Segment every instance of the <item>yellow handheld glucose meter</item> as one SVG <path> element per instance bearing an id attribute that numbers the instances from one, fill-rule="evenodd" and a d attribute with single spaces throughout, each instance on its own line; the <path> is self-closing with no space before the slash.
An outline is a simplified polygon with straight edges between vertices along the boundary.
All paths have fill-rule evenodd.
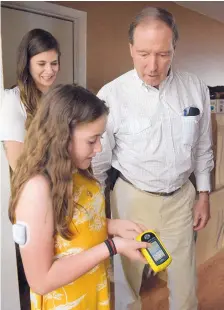
<path id="1" fill-rule="evenodd" d="M 148 230 L 138 236 L 136 239 L 138 241 L 148 242 L 149 243 L 149 247 L 144 249 L 141 249 L 141 251 L 144 256 L 152 269 L 155 273 L 165 270 L 170 264 L 172 260 L 172 259 L 159 238 L 154 231 L 150 230 Z"/>

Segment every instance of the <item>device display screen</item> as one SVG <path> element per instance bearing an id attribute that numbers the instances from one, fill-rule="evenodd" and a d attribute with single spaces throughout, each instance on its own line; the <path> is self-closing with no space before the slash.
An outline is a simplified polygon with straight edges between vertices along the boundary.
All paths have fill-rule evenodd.
<path id="1" fill-rule="evenodd" d="M 148 246 L 147 250 L 154 261 L 157 265 L 159 265 L 166 261 L 168 258 L 168 256 L 164 251 L 162 246 L 154 234 L 147 234 L 143 236 L 142 241 L 145 241 L 149 243 L 149 248 Z"/>

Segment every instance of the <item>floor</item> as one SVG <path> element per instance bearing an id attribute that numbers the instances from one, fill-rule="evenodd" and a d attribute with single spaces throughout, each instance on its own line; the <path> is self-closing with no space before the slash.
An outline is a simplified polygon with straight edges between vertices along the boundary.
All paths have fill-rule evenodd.
<path id="1" fill-rule="evenodd" d="M 224 310 L 224 250 L 223 250 L 209 260 L 204 264 L 199 267 L 198 272 L 198 292 L 199 306 L 198 310 Z M 161 280 L 156 277 L 151 277 L 143 286 L 141 290 L 142 301 L 143 305 L 143 310 L 168 310 L 168 291 L 166 287 L 166 282 Z M 112 299 L 112 309 L 114 309 L 114 303 Z M 113 285 L 112 290 L 113 292 Z"/>

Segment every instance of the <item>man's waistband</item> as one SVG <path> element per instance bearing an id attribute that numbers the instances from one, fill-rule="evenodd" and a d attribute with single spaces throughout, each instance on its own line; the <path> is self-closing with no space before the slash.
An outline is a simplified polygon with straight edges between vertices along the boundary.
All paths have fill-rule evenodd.
<path id="1" fill-rule="evenodd" d="M 156 195 L 158 196 L 162 196 L 166 197 L 167 196 L 171 196 L 177 192 L 181 189 L 181 187 L 179 188 L 174 191 L 168 193 L 166 192 L 158 192 L 144 191 L 150 194 Z M 132 185 L 133 185 L 132 183 L 123 176 L 124 175 L 120 173 L 119 176 L 122 180 Z"/>

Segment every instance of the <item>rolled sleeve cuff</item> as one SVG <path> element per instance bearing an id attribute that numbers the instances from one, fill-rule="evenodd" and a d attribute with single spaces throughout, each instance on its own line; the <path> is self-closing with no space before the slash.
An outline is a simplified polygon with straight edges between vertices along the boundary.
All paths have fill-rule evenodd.
<path id="1" fill-rule="evenodd" d="M 211 189 L 211 182 L 210 173 L 206 174 L 197 174 L 195 175 L 196 181 L 197 191 L 209 191 L 210 193 Z"/>

